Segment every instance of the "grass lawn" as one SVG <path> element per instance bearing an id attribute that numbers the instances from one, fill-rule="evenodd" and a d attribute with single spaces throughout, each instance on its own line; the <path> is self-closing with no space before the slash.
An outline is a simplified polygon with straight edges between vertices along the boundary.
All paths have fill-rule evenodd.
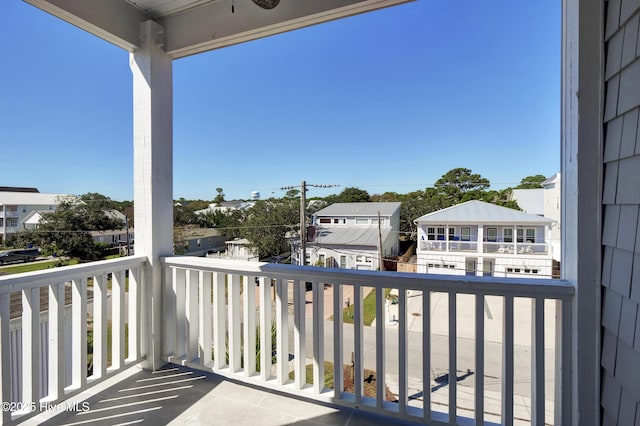
<path id="1" fill-rule="evenodd" d="M 376 314 L 376 289 L 374 289 L 363 299 L 363 322 L 365 326 L 370 326 L 375 318 Z M 343 322 L 353 324 L 354 320 L 353 319 L 354 306 L 350 304 L 349 308 L 343 308 Z M 389 296 L 391 289 L 385 289 L 385 294 L 384 296 L 385 300 Z"/>
<path id="2" fill-rule="evenodd" d="M 70 265 L 74 265 L 78 263 L 78 259 L 71 259 L 67 260 L 57 259 L 56 260 L 36 262 L 27 263 L 11 266 L 0 268 L 0 272 L 1 271 L 7 274 L 13 274 L 29 272 L 43 270 L 58 266 L 58 265 L 65 266 Z"/>

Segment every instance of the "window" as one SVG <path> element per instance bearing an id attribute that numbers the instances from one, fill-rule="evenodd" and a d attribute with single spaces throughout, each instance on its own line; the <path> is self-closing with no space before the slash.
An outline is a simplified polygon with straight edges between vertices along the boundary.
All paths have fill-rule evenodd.
<path id="1" fill-rule="evenodd" d="M 0 218 L 0 227 L 3 227 L 4 225 L 4 219 L 2 218 Z"/>
<path id="2" fill-rule="evenodd" d="M 364 260 L 364 256 L 360 255 L 357 255 L 356 258 L 356 262 L 363 262 Z"/>
<path id="3" fill-rule="evenodd" d="M 533 269 L 530 271 L 534 274 L 538 274 L 538 269 Z"/>
<path id="4" fill-rule="evenodd" d="M 210 245 L 213 241 L 212 240 L 212 239 L 213 238 L 208 238 L 207 241 Z"/>
<path id="5" fill-rule="evenodd" d="M 445 228 L 443 227 L 438 227 L 437 230 L 437 240 L 441 240 L 444 241 L 445 239 Z"/>
<path id="6" fill-rule="evenodd" d="M 369 256 L 366 257 L 366 262 L 368 263 L 372 263 L 372 258 Z"/>
<path id="7" fill-rule="evenodd" d="M 369 224 L 369 220 L 366 218 L 356 218 L 355 223 L 358 225 L 367 225 Z"/>
<path id="8" fill-rule="evenodd" d="M 535 229 L 531 228 L 527 228 L 529 229 L 526 229 L 526 241 L 530 243 L 535 243 Z"/>
<path id="9" fill-rule="evenodd" d="M 319 254 L 318 259 L 318 264 L 322 266 L 326 265 L 325 264 L 325 254 Z"/>
<path id="10" fill-rule="evenodd" d="M 512 243 L 513 241 L 513 229 L 509 228 L 505 228 L 504 230 L 503 228 L 503 241 L 506 242 Z"/>
<path id="11" fill-rule="evenodd" d="M 496 242 L 497 240 L 497 228 L 487 228 L 486 237 L 485 241 L 486 240 L 488 242 Z"/>
<path id="12" fill-rule="evenodd" d="M 346 268 L 347 266 L 347 259 L 346 255 L 341 255 L 340 258 L 340 268 Z"/>
<path id="13" fill-rule="evenodd" d="M 522 228 L 520 228 L 516 230 L 516 232 L 517 242 L 520 243 L 524 241 L 523 235 L 524 231 Z"/>
<path id="14" fill-rule="evenodd" d="M 435 240 L 435 227 L 428 227 L 427 230 L 427 239 L 430 240 Z"/>
<path id="15" fill-rule="evenodd" d="M 461 241 L 470 241 L 470 227 L 462 227 L 461 230 Z"/>
<path id="16" fill-rule="evenodd" d="M 17 227 L 18 225 L 18 219 L 16 218 L 7 218 L 7 227 Z"/>
<path id="17" fill-rule="evenodd" d="M 455 238 L 455 229 L 453 228 L 448 228 L 448 240 L 454 240 Z"/>
<path id="18" fill-rule="evenodd" d="M 334 224 L 344 224 L 346 223 L 346 219 L 344 218 L 334 218 L 333 221 Z"/>
<path id="19" fill-rule="evenodd" d="M 197 239 L 197 247 L 201 247 L 201 239 Z"/>
<path id="20" fill-rule="evenodd" d="M 331 219 L 329 218 L 320 218 L 319 221 L 319 223 L 331 223 Z"/>

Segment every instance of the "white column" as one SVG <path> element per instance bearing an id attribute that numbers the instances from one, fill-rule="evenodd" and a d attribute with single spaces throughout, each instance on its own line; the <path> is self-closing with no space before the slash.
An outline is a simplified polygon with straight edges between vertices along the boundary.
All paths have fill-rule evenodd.
<path id="1" fill-rule="evenodd" d="M 145 21 L 140 26 L 140 48 L 130 55 L 130 65 L 133 75 L 134 189 L 135 215 L 135 253 L 146 255 L 148 262 L 144 275 L 144 282 L 147 298 L 143 303 L 141 327 L 141 351 L 147 355 L 144 368 L 157 369 L 163 364 L 162 344 L 163 326 L 162 280 L 163 274 L 160 262 L 161 257 L 173 254 L 173 229 L 172 120 L 173 99 L 172 94 L 172 59 L 163 51 L 164 29 L 153 21 Z"/>
<path id="2" fill-rule="evenodd" d="M 479 253 L 483 253 L 484 241 L 484 226 L 481 224 L 478 225 L 477 236 L 477 252 Z"/>

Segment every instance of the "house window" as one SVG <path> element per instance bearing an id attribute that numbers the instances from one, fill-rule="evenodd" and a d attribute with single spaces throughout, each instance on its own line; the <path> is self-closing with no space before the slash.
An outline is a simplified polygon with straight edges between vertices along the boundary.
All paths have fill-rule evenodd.
<path id="1" fill-rule="evenodd" d="M 427 239 L 430 240 L 435 240 L 435 227 L 428 227 L 427 230 Z"/>
<path id="2" fill-rule="evenodd" d="M 201 247 L 201 239 L 197 239 L 197 247 Z"/>
<path id="3" fill-rule="evenodd" d="M 17 227 L 18 225 L 18 219 L 16 218 L 7 218 L 7 227 Z"/>
<path id="4" fill-rule="evenodd" d="M 319 223 L 329 224 L 331 223 L 331 219 L 329 218 L 320 218 L 319 221 Z"/>
<path id="5" fill-rule="evenodd" d="M 340 268 L 346 268 L 347 266 L 347 256 L 345 255 L 341 255 L 340 258 Z"/>
<path id="6" fill-rule="evenodd" d="M 496 242 L 497 240 L 497 228 L 487 228 L 486 239 L 484 239 L 488 242 Z"/>
<path id="7" fill-rule="evenodd" d="M 208 238 L 207 241 L 210 245 L 212 242 L 212 238 Z"/>
<path id="8" fill-rule="evenodd" d="M 2 218 L 0 218 L 0 227 L 4 226 L 4 219 Z"/>
<path id="9" fill-rule="evenodd" d="M 455 238 L 455 229 L 453 228 L 448 228 L 448 240 L 454 240 Z"/>
<path id="10" fill-rule="evenodd" d="M 516 230 L 516 234 L 517 240 L 518 243 L 522 243 L 524 240 L 524 236 L 523 238 L 524 232 L 524 230 L 520 228 Z"/>
<path id="11" fill-rule="evenodd" d="M 356 262 L 363 262 L 364 260 L 364 256 L 360 255 L 357 255 L 356 258 Z"/>
<path id="12" fill-rule="evenodd" d="M 505 228 L 504 230 L 503 228 L 503 241 L 506 242 L 512 243 L 513 241 L 513 229 L 509 228 Z"/>
<path id="13" fill-rule="evenodd" d="M 461 230 L 461 241 L 470 241 L 470 227 L 462 227 Z"/>
<path id="14" fill-rule="evenodd" d="M 445 239 L 445 228 L 443 227 L 438 227 L 437 230 L 437 240 L 441 240 L 444 241 Z"/>
<path id="15" fill-rule="evenodd" d="M 334 218 L 333 221 L 334 224 L 344 224 L 346 223 L 346 219 L 344 218 Z"/>
<path id="16" fill-rule="evenodd" d="M 355 223 L 358 225 L 368 225 L 369 223 L 369 222 L 368 218 L 356 218 Z"/>
<path id="17" fill-rule="evenodd" d="M 535 243 L 535 229 L 531 228 L 527 228 L 526 231 L 526 241 L 530 243 Z"/>
<path id="18" fill-rule="evenodd" d="M 324 266 L 325 264 L 325 254 L 319 254 L 318 257 L 318 263 L 320 266 Z"/>
<path id="19" fill-rule="evenodd" d="M 366 262 L 368 263 L 372 263 L 372 258 L 368 256 L 366 258 Z"/>

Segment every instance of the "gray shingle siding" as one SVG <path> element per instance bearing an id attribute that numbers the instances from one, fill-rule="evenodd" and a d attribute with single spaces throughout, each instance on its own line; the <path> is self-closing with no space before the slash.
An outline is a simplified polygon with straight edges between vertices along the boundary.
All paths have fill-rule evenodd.
<path id="1" fill-rule="evenodd" d="M 602 349 L 601 356 L 602 376 L 601 392 L 602 424 L 640 425 L 640 304 L 640 234 L 638 225 L 640 214 L 640 135 L 638 130 L 640 99 L 640 46 L 638 42 L 640 27 L 640 0 L 609 0 L 604 3 L 606 8 L 605 43 L 606 57 L 605 72 L 604 151 L 603 156 L 604 172 L 603 193 L 604 215 L 602 229 L 603 258 L 602 279 Z"/>

